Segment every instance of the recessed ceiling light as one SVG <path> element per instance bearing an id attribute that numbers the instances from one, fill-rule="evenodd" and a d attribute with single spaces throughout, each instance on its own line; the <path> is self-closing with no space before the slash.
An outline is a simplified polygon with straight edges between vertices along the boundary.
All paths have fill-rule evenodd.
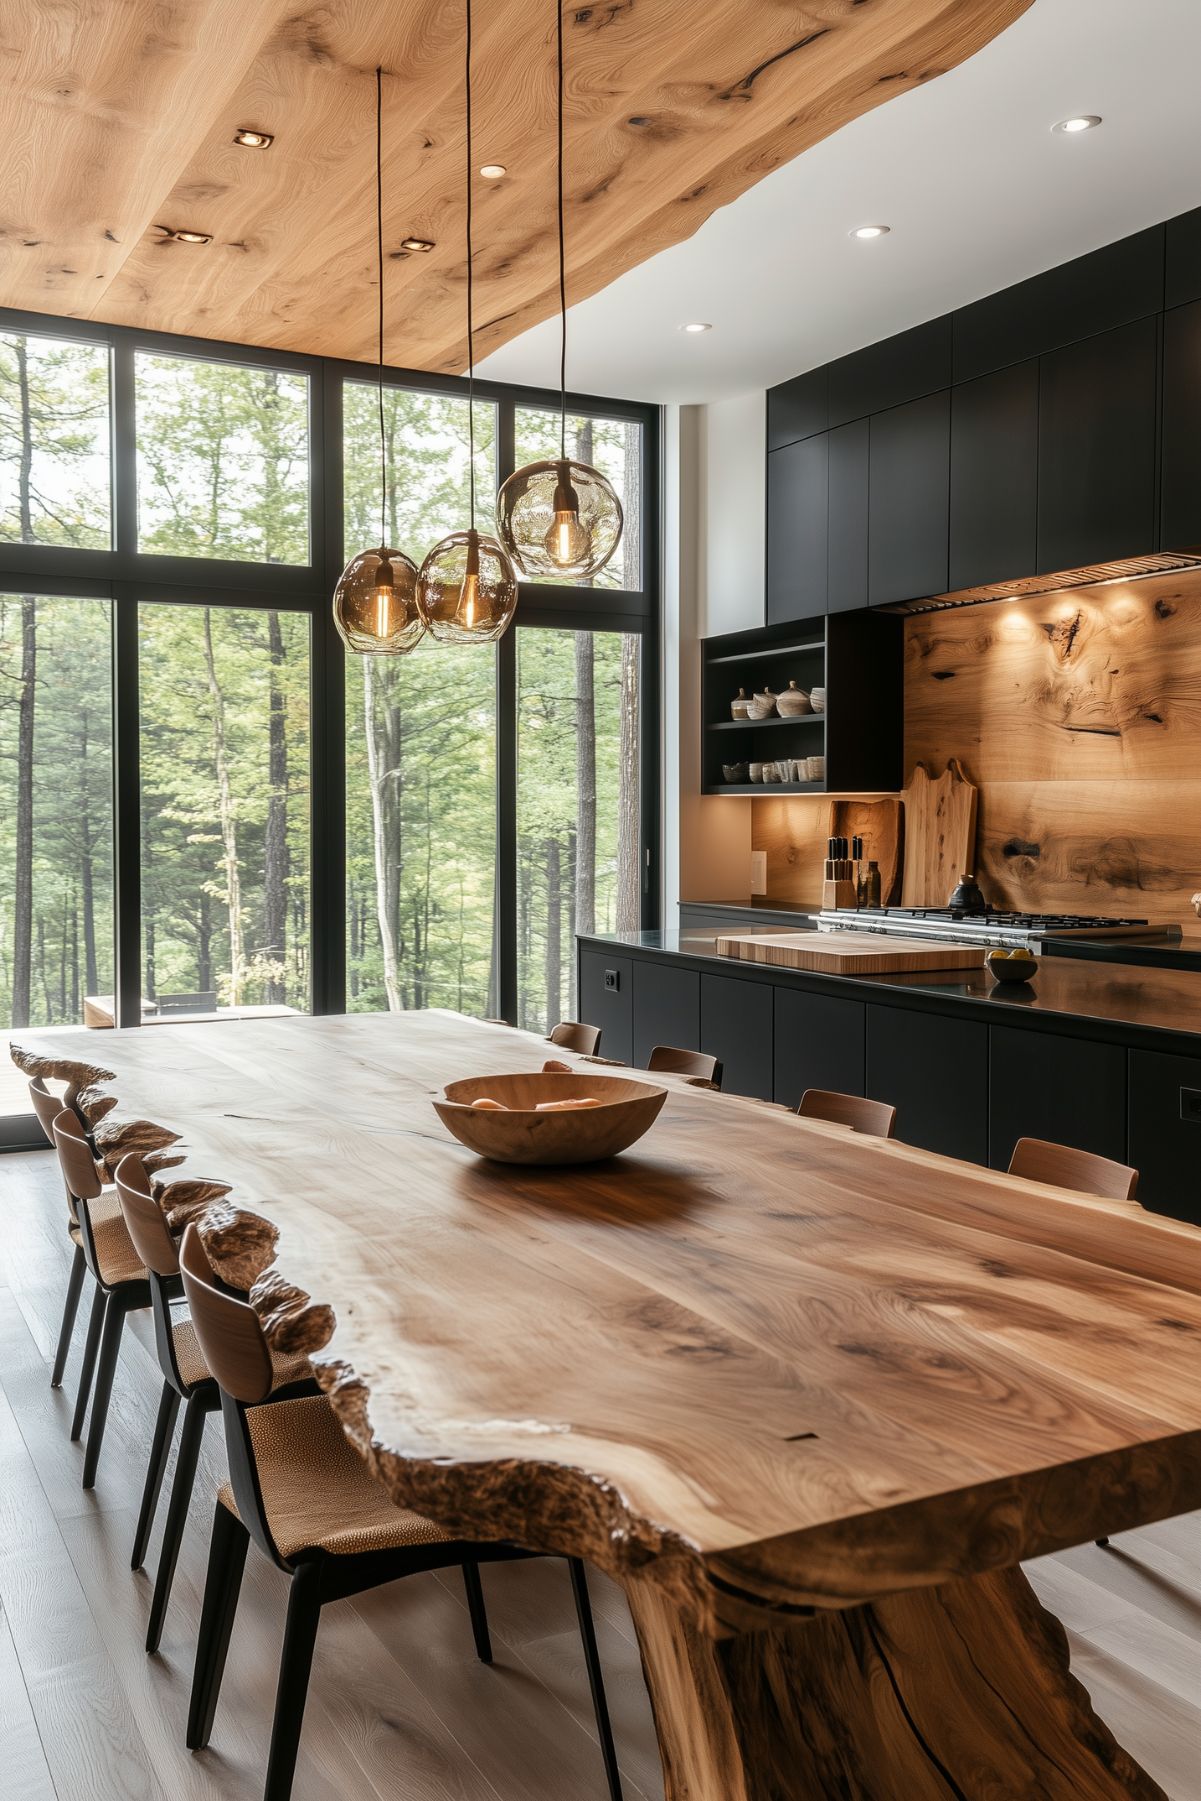
<path id="1" fill-rule="evenodd" d="M 887 225 L 877 224 L 865 224 L 853 229 L 849 235 L 856 239 L 867 240 L 878 238 L 889 233 L 891 228 Z"/>
<path id="2" fill-rule="evenodd" d="M 507 172 L 506 166 L 498 163 L 488 163 L 480 167 L 479 172 L 481 177 L 490 180 L 498 180 L 504 177 Z"/>
<path id="3" fill-rule="evenodd" d="M 429 253 L 436 247 L 434 241 L 409 236 L 401 241 L 401 249 L 416 253 Z"/>
<path id="4" fill-rule="evenodd" d="M 1053 126 L 1052 131 L 1068 134 L 1077 134 L 1098 126 L 1103 122 L 1099 115 L 1078 115 L 1064 119 Z"/>
<path id="5" fill-rule="evenodd" d="M 270 146 L 274 140 L 273 135 L 253 128 L 239 128 L 235 131 L 233 142 L 239 146 L 258 149 L 264 149 Z"/>
<path id="6" fill-rule="evenodd" d="M 681 332 L 688 334 L 699 334 L 712 330 L 712 325 L 707 322 L 691 322 L 680 325 L 678 328 Z"/>
<path id="7" fill-rule="evenodd" d="M 205 244 L 212 242 L 212 235 L 189 229 L 181 229 L 171 228 L 164 225 L 159 225 L 154 228 L 163 233 L 165 240 L 177 241 L 189 244 Z"/>

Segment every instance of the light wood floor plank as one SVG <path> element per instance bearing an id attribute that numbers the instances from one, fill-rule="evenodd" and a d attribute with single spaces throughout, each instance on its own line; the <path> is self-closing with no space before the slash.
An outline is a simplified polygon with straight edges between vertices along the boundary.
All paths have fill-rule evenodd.
<path id="1" fill-rule="evenodd" d="M 14 1644 L 6 1619 L 0 1614 L 0 1754 L 3 1760 L 3 1780 L 6 1791 L 20 1796 L 23 1801 L 56 1801 L 56 1794 Z"/>

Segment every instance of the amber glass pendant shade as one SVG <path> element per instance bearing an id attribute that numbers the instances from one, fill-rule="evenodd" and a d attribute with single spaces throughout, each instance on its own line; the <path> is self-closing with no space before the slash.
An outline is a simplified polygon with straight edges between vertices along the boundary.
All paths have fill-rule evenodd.
<path id="1" fill-rule="evenodd" d="M 516 573 L 507 551 L 496 540 L 471 529 L 449 535 L 432 548 L 422 564 L 417 585 L 417 605 L 422 622 L 437 642 L 461 645 L 492 642 L 502 637 L 513 617 L 517 602 Z"/>
<path id="2" fill-rule="evenodd" d="M 336 586 L 333 598 L 333 616 L 338 631 L 349 650 L 362 654 L 403 654 L 413 649 L 427 629 L 417 606 L 418 571 L 412 560 L 398 549 L 380 548 L 358 553 L 346 566 Z"/>
<path id="3" fill-rule="evenodd" d="M 609 562 L 622 538 L 623 514 L 619 497 L 604 475 L 589 465 L 568 458 L 537 462 L 515 471 L 503 484 L 497 498 L 498 536 L 522 572 L 528 579 L 578 582 L 594 576 Z"/>

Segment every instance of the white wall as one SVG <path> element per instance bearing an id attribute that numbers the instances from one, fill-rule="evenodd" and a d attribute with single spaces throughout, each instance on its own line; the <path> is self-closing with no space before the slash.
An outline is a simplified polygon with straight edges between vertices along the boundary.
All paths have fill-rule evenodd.
<path id="1" fill-rule="evenodd" d="M 675 927 L 679 900 L 736 900 L 750 897 L 751 801 L 700 796 L 700 641 L 703 637 L 760 626 L 764 618 L 765 505 L 765 395 L 761 392 L 702 406 L 668 407 L 664 419 L 664 812 L 664 924 Z"/>

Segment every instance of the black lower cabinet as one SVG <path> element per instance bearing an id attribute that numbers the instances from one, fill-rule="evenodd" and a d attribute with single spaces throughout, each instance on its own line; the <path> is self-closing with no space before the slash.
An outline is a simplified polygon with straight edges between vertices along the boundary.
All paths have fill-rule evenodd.
<path id="1" fill-rule="evenodd" d="M 579 1016 L 581 1021 L 602 1028 L 600 1055 L 627 1063 L 632 1055 L 632 996 L 633 962 L 630 958 L 583 949 L 579 953 Z"/>
<path id="2" fill-rule="evenodd" d="M 651 1052 L 658 1044 L 689 1050 L 700 1049 L 700 977 L 696 972 L 668 964 L 640 960 L 635 963 L 633 982 L 633 1063 L 644 1069 Z"/>
<path id="3" fill-rule="evenodd" d="M 1129 1054 L 1129 1161 L 1139 1172 L 1138 1198 L 1150 1209 L 1201 1226 L 1201 1060 L 1133 1049 Z"/>
<path id="4" fill-rule="evenodd" d="M 984 1165 L 988 1157 L 988 1026 L 980 1023 L 868 1004 L 866 1040 L 866 1095 L 897 1106 L 897 1136 L 907 1143 Z"/>
<path id="5" fill-rule="evenodd" d="M 724 1066 L 723 1091 L 771 1100 L 773 1088 L 773 990 L 771 984 L 705 974 L 701 979 L 700 1018 L 700 1049 L 719 1058 Z"/>
<path id="6" fill-rule="evenodd" d="M 1122 1162 L 1126 1161 L 1126 1050 L 1121 1046 L 1096 1043 L 1044 1032 L 990 1027 L 989 1125 L 989 1161 L 993 1168 L 1007 1169 L 1016 1139 L 1025 1136 L 1065 1144 Z"/>
<path id="7" fill-rule="evenodd" d="M 780 987 L 775 990 L 774 1025 L 774 1101 L 795 1108 L 805 1090 L 816 1087 L 860 1096 L 864 1093 L 865 1011 L 864 1003 Z"/>

